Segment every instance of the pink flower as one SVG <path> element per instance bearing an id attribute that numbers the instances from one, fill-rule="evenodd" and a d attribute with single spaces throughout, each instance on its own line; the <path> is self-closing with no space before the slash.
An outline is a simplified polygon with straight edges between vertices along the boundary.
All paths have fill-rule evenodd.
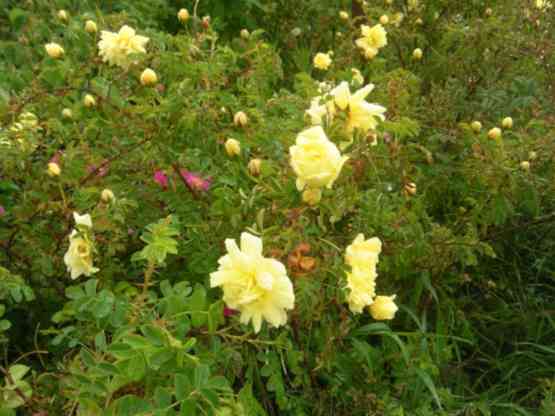
<path id="1" fill-rule="evenodd" d="M 60 160 L 63 154 L 63 151 L 59 150 L 55 152 L 55 153 L 50 160 L 49 163 L 53 163 L 60 164 Z"/>
<path id="2" fill-rule="evenodd" d="M 223 313 L 224 317 L 229 317 L 237 313 L 238 311 L 224 306 L 224 308 Z"/>
<path id="3" fill-rule="evenodd" d="M 0 217 L 5 215 L 6 211 L 5 209 L 1 204 L 0 206 Z"/>
<path id="4" fill-rule="evenodd" d="M 168 185 L 168 178 L 164 172 L 160 170 L 156 170 L 154 174 L 154 179 L 164 190 L 167 189 Z"/>
<path id="5" fill-rule="evenodd" d="M 196 173 L 190 172 L 185 169 L 180 169 L 180 173 L 189 188 L 194 191 L 200 191 L 207 192 L 211 184 L 211 178 L 204 179 L 200 177 L 200 175 Z"/>
<path id="6" fill-rule="evenodd" d="M 109 171 L 109 164 L 107 160 L 106 159 L 101 162 L 101 163 L 99 167 L 93 164 L 87 166 L 87 171 L 92 174 L 92 173 L 96 173 L 97 178 L 98 177 L 103 177 L 107 175 Z"/>

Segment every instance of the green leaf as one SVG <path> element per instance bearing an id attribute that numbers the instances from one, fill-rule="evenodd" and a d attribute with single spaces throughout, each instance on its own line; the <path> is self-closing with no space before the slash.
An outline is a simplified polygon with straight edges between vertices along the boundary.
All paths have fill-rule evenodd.
<path id="1" fill-rule="evenodd" d="M 119 416 L 135 416 L 144 415 L 152 410 L 152 408 L 149 403 L 145 400 L 137 396 L 131 395 L 126 395 L 116 400 L 110 407 L 112 414 Z"/>
<path id="2" fill-rule="evenodd" d="M 206 291 L 203 285 L 197 284 L 194 290 L 192 296 L 188 300 L 188 306 L 191 312 L 193 312 L 191 316 L 193 327 L 199 327 L 205 324 L 207 318 L 206 313 L 200 313 L 205 312 L 206 308 Z"/>
<path id="3" fill-rule="evenodd" d="M 417 368 L 416 373 L 430 391 L 436 403 L 440 410 L 443 410 L 442 405 L 438 395 L 434 384 L 431 378 L 428 373 L 427 373 L 421 369 Z"/>
<path id="4" fill-rule="evenodd" d="M 188 398 L 190 394 L 193 390 L 193 386 L 191 382 L 186 374 L 175 374 L 175 393 L 177 400 L 184 400 Z"/>
<path id="5" fill-rule="evenodd" d="M 151 344 L 157 346 L 161 346 L 165 345 L 167 341 L 167 337 L 163 330 L 158 327 L 151 325 L 144 325 L 141 327 L 141 331 Z"/>
<path id="6" fill-rule="evenodd" d="M 21 380 L 30 369 L 30 367 L 24 366 L 26 365 L 24 365 L 18 364 L 14 365 L 9 368 L 9 372 L 13 380 L 17 383 L 17 381 Z"/>

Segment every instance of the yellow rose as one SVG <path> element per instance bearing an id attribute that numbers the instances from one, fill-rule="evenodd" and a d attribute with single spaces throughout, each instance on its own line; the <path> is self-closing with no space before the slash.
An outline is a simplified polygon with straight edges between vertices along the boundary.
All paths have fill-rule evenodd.
<path id="1" fill-rule="evenodd" d="M 157 74 L 152 69 L 148 68 L 142 72 L 140 77 L 140 81 L 143 86 L 147 86 L 155 84 L 158 80 Z"/>
<path id="2" fill-rule="evenodd" d="M 490 129 L 488 133 L 488 137 L 493 140 L 499 139 L 501 137 L 502 133 L 500 128 L 496 127 L 491 129 Z"/>
<path id="3" fill-rule="evenodd" d="M 295 298 L 293 287 L 283 264 L 274 259 L 264 257 L 262 253 L 263 244 L 261 239 L 245 232 L 240 237 L 240 250 L 233 238 L 225 240 L 227 254 L 219 259 L 219 270 L 210 274 L 210 287 L 221 287 L 223 291 L 223 299 L 227 306 L 240 312 L 240 321 L 245 324 L 252 322 L 255 332 L 258 333 L 264 320 L 274 327 L 279 327 L 287 322 L 287 310 L 293 309 Z"/>
<path id="4" fill-rule="evenodd" d="M 63 9 L 58 11 L 57 15 L 60 20 L 64 21 L 64 22 L 68 20 L 68 13 L 64 10 Z"/>
<path id="5" fill-rule="evenodd" d="M 478 121 L 474 121 L 471 123 L 471 127 L 472 129 L 475 133 L 479 133 L 480 132 L 482 128 L 482 124 Z"/>
<path id="6" fill-rule="evenodd" d="M 64 256 L 64 261 L 70 274 L 72 279 L 75 279 L 82 275 L 89 276 L 97 272 L 99 269 L 93 267 L 92 250 L 92 244 L 86 237 L 81 235 L 75 230 L 73 230 L 69 237 L 70 243 L 68 250 Z"/>
<path id="7" fill-rule="evenodd" d="M 84 97 L 83 102 L 84 106 L 90 108 L 96 106 L 96 102 L 95 98 L 91 95 L 90 94 L 86 94 Z"/>
<path id="8" fill-rule="evenodd" d="M 72 110 L 68 108 L 64 108 L 62 111 L 62 117 L 66 119 L 71 119 L 73 115 Z"/>
<path id="9" fill-rule="evenodd" d="M 412 55 L 414 60 L 421 60 L 423 56 L 423 52 L 422 49 L 418 48 L 414 49 L 414 50 Z"/>
<path id="10" fill-rule="evenodd" d="M 230 138 L 225 142 L 225 149 L 228 155 L 231 157 L 235 156 L 240 154 L 241 151 L 240 142 L 234 139 Z"/>
<path id="11" fill-rule="evenodd" d="M 502 120 L 502 127 L 505 129 L 511 129 L 513 126 L 513 120 L 511 117 L 507 117 Z"/>
<path id="12" fill-rule="evenodd" d="M 530 169 L 530 162 L 528 161 L 522 161 L 520 164 L 521 169 L 525 171 L 529 171 Z"/>
<path id="13" fill-rule="evenodd" d="M 376 296 L 373 302 L 370 306 L 370 312 L 373 318 L 377 320 L 389 320 L 393 319 L 398 308 L 394 302 L 396 295 L 391 296 Z"/>
<path id="14" fill-rule="evenodd" d="M 53 162 L 49 163 L 48 162 L 48 167 L 47 171 L 50 177 L 58 176 L 61 174 L 61 170 L 58 164 Z"/>
<path id="15" fill-rule="evenodd" d="M 345 262 L 353 268 L 358 268 L 362 269 L 366 268 L 375 267 L 379 259 L 379 255 L 382 249 L 382 244 L 379 238 L 375 237 L 365 240 L 364 236 L 361 232 L 355 239 L 346 249 L 345 258 Z"/>
<path id="16" fill-rule="evenodd" d="M 234 116 L 233 120 L 235 125 L 239 127 L 243 127 L 247 125 L 248 123 L 248 118 L 246 114 L 242 111 L 238 111 Z"/>
<path id="17" fill-rule="evenodd" d="M 85 24 L 85 31 L 92 34 L 97 32 L 97 26 L 95 22 L 91 20 L 87 20 Z"/>
<path id="18" fill-rule="evenodd" d="M 187 22 L 189 20 L 190 16 L 189 12 L 187 9 L 183 8 L 181 9 L 180 9 L 177 15 L 179 21 L 183 23 Z"/>
<path id="19" fill-rule="evenodd" d="M 246 40 L 249 39 L 250 35 L 249 31 L 246 29 L 242 29 L 240 32 L 240 36 L 241 38 Z"/>
<path id="20" fill-rule="evenodd" d="M 114 201 L 115 199 L 114 193 L 109 189 L 104 189 L 101 193 L 101 200 L 106 203 L 108 203 Z"/>
<path id="21" fill-rule="evenodd" d="M 260 174 L 262 161 L 260 159 L 256 158 L 251 160 L 250 160 L 248 164 L 248 169 L 251 175 L 253 176 L 257 176 Z"/>
<path id="22" fill-rule="evenodd" d="M 365 307 L 371 305 L 375 295 L 376 275 L 375 267 L 368 267 L 364 268 L 353 268 L 351 272 L 347 272 L 347 288 L 349 289 L 349 293 L 347 297 L 349 308 L 353 313 L 361 313 Z"/>
<path id="23" fill-rule="evenodd" d="M 344 20 L 348 20 L 349 18 L 349 14 L 345 11 L 340 11 L 339 14 L 340 19 Z"/>
<path id="24" fill-rule="evenodd" d="M 307 186 L 310 188 L 332 187 L 348 157 L 342 155 L 336 146 L 327 137 L 321 126 L 315 126 L 300 133 L 297 137 L 296 144 L 290 147 L 291 165 L 297 176 L 296 185 L 298 190 L 301 191 Z"/>
<path id="25" fill-rule="evenodd" d="M 387 25 L 389 22 L 389 17 L 386 15 L 382 15 L 379 20 L 380 24 L 385 25 Z"/>
<path id="26" fill-rule="evenodd" d="M 313 60 L 313 64 L 315 68 L 322 70 L 327 70 L 330 66 L 332 62 L 332 60 L 329 54 L 321 53 L 321 52 L 316 54 Z"/>
<path id="27" fill-rule="evenodd" d="M 48 55 L 52 58 L 57 59 L 63 56 L 65 52 L 64 49 L 58 44 L 53 42 L 45 45 L 45 49 Z"/>
<path id="28" fill-rule="evenodd" d="M 358 47 L 363 50 L 364 54 L 368 59 L 372 59 L 378 52 L 378 50 L 386 46 L 387 44 L 387 33 L 381 24 L 377 24 L 376 26 L 370 27 L 366 25 L 361 25 L 361 29 L 362 37 L 357 39 L 355 42 Z"/>
<path id="29" fill-rule="evenodd" d="M 101 39 L 98 44 L 99 54 L 102 58 L 103 62 L 107 62 L 111 65 L 116 65 L 121 67 L 127 69 L 131 63 L 129 55 L 142 53 L 146 53 L 145 45 L 149 42 L 149 38 L 143 36 L 137 35 L 134 29 L 125 25 L 117 32 L 101 31 Z"/>
<path id="30" fill-rule="evenodd" d="M 83 226 L 90 228 L 92 228 L 92 220 L 90 214 L 85 214 L 81 215 L 76 212 L 73 212 L 73 215 L 76 226 L 82 225 Z"/>

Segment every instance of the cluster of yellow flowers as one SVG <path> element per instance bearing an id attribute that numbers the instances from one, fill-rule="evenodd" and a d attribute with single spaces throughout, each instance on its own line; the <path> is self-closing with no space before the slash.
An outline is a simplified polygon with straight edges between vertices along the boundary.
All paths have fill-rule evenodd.
<path id="1" fill-rule="evenodd" d="M 387 45 L 387 33 L 384 28 L 381 24 L 377 24 L 377 25 L 370 27 L 366 25 L 361 25 L 361 31 L 362 37 L 357 39 L 355 42 L 357 46 L 361 49 L 364 55 L 368 59 L 372 59 L 378 54 L 379 50 Z"/>
<path id="2" fill-rule="evenodd" d="M 72 279 L 76 279 L 82 275 L 89 276 L 95 273 L 99 270 L 93 266 L 93 255 L 94 247 L 92 241 L 92 222 L 90 214 L 80 215 L 76 212 L 73 213 L 77 229 L 74 229 L 69 236 L 70 244 L 68 250 L 64 256 L 64 261 L 70 274 Z"/>
<path id="3" fill-rule="evenodd" d="M 133 54 L 146 53 L 145 45 L 149 42 L 149 38 L 143 36 L 137 35 L 134 29 L 125 25 L 117 32 L 101 31 L 101 39 L 98 44 L 99 50 L 99 54 L 104 62 L 107 62 L 111 65 L 117 65 L 127 70 L 131 62 L 130 58 Z"/>
<path id="4" fill-rule="evenodd" d="M 231 308 L 237 310 L 241 313 L 240 322 L 248 324 L 251 320 L 256 333 L 260 331 L 263 319 L 275 328 L 287 323 L 287 310 L 293 309 L 295 298 L 292 284 L 282 263 L 274 259 L 264 257 L 262 253 L 263 246 L 262 239 L 245 232 L 241 234 L 240 249 L 232 238 L 224 241 L 228 253 L 219 259 L 219 270 L 210 274 L 210 281 L 211 287 L 222 287 L 224 302 Z"/>
<path id="5" fill-rule="evenodd" d="M 394 302 L 396 295 L 390 296 L 376 296 L 375 291 L 377 274 L 376 269 L 382 247 L 380 239 L 376 237 L 365 240 L 364 235 L 360 233 L 355 239 L 351 245 L 346 248 L 345 261 L 351 268 L 351 272 L 347 272 L 347 286 L 349 293 L 347 298 L 350 310 L 354 313 L 361 313 L 365 307 L 369 306 L 370 312 L 373 318 L 379 320 L 385 320 L 392 319 L 398 309 Z"/>

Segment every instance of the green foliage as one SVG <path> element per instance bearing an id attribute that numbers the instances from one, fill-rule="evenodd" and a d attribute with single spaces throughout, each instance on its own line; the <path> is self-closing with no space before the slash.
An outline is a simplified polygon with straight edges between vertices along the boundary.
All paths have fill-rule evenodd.
<path id="1" fill-rule="evenodd" d="M 0 11 L 0 343 L 3 357 L 0 414 L 149 415 L 419 415 L 553 415 L 555 403 L 555 325 L 553 320 L 555 261 L 554 77 L 555 13 L 537 9 L 532 1 L 435 0 L 371 2 L 359 7 L 347 1 L 227 0 L 184 2 L 175 0 L 51 1 L 5 1 Z M 323 123 L 328 136 L 349 158 L 331 189 L 324 189 L 319 205 L 307 206 L 296 187 L 288 149 L 310 122 L 304 113 L 325 86 L 345 81 L 357 90 L 354 68 L 375 87 L 366 100 L 387 107 L 386 119 L 367 135 L 347 136 L 345 111 Z M 225 253 L 225 239 L 237 239 L 245 230 L 264 239 L 264 255 L 282 261 L 293 284 L 296 301 L 285 326 L 274 328 L 265 323 L 257 334 L 226 306 L 220 289 L 211 287 L 210 276 Z M 379 237 L 384 245 L 378 266 L 377 294 L 397 294 L 398 313 L 393 321 L 377 322 L 368 313 L 352 314 L 346 303 L 344 250 L 359 233 Z M 103 62 L 97 48 L 103 30 L 116 31 L 126 23 L 148 38 L 147 54 L 135 54 L 128 70 Z M 66 260 L 74 212 L 91 214 L 93 225 L 87 238 L 95 271 L 71 281 Z M 373 60 L 365 60 L 356 45 L 361 23 L 373 25 L 386 14 L 388 43 Z M 313 68 L 315 53 L 331 51 L 333 62 L 328 72 Z M 509 115 L 515 124 L 494 141 L 487 133 Z M 61 60 L 48 57 L 43 45 L 57 41 L 66 50 Z M 230 137 L 241 142 L 241 154 L 230 158 L 223 143 Z M 159 76 L 153 86 L 141 85 L 141 73 L 148 66 Z M 241 110 L 249 116 L 246 126 L 235 126 L 234 114 Z M 176 16 L 181 7 L 188 7 L 191 19 L 181 23 Z M 98 33 L 85 32 L 84 23 L 91 18 L 98 26 Z M 260 173 L 249 169 L 249 160 L 261 159 Z M 58 163 L 60 175 L 48 175 L 48 163 Z M 86 93 L 96 98 L 95 107 L 82 104 Z M 416 47 L 423 49 L 422 61 L 411 58 Z M 56 15 L 62 7 L 69 15 L 67 22 Z M 473 120 L 482 122 L 482 131 L 473 131 Z M 338 16 L 342 9 L 351 15 L 346 21 Z"/>

